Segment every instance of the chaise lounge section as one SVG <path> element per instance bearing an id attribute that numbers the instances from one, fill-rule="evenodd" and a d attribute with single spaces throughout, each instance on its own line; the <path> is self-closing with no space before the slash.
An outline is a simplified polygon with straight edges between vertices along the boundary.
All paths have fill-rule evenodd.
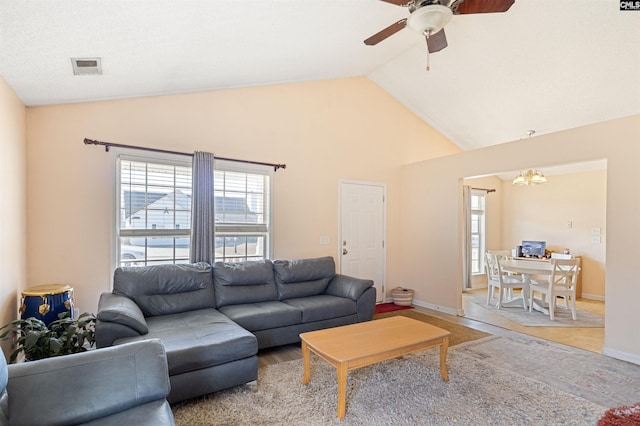
<path id="1" fill-rule="evenodd" d="M 336 274 L 332 256 L 313 259 L 285 260 L 209 264 L 169 265 L 117 268 L 114 274 L 113 291 L 101 294 L 97 316 L 96 339 L 98 348 L 156 338 L 161 340 L 166 349 L 171 385 L 168 402 L 176 402 L 257 380 L 257 350 L 297 342 L 300 333 L 325 328 L 372 320 L 376 297 L 372 281 Z"/>

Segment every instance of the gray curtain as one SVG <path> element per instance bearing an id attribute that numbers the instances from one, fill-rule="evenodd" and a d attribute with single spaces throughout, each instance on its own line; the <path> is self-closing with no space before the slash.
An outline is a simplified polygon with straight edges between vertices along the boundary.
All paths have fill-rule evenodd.
<path id="1" fill-rule="evenodd" d="M 214 157 L 213 153 L 194 151 L 192 167 L 192 203 L 191 228 L 190 262 L 202 262 L 213 263 L 215 255 L 215 246 L 214 229 L 215 223 L 214 200 Z"/>
<path id="2" fill-rule="evenodd" d="M 471 190 L 470 186 L 463 185 L 463 224 L 462 247 L 462 258 L 463 280 L 463 290 L 471 288 L 472 266 L 471 268 L 472 261 L 471 250 Z"/>

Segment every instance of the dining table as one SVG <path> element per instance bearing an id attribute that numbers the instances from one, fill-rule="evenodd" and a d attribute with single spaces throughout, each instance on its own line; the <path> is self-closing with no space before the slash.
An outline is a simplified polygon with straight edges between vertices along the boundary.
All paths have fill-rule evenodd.
<path id="1" fill-rule="evenodd" d="M 501 270 L 515 274 L 520 274 L 522 278 L 522 297 L 515 298 L 510 301 L 502 303 L 502 307 L 523 307 L 523 303 L 522 299 L 524 299 L 524 305 L 528 306 L 533 303 L 532 308 L 549 315 L 548 307 L 548 303 L 543 300 L 538 299 L 528 300 L 529 290 L 532 275 L 541 276 L 550 276 L 554 267 L 548 259 L 533 259 L 511 258 L 504 258 L 500 260 Z"/>

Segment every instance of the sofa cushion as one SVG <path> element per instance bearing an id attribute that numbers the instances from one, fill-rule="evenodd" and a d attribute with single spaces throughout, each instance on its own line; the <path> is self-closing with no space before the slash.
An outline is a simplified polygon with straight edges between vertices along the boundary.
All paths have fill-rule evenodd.
<path id="1" fill-rule="evenodd" d="M 203 309 L 188 312 L 152 317 L 147 319 L 149 333 L 143 336 L 119 339 L 116 344 L 151 338 L 159 338 L 164 345 L 167 355 L 169 374 L 173 375 L 209 367 L 256 355 L 257 351 L 257 341 L 255 336 L 215 309 Z"/>
<path id="2" fill-rule="evenodd" d="M 121 267 L 116 269 L 114 273 L 114 284 L 113 293 L 129 297 L 139 306 L 145 317 L 159 315 L 173 314 L 188 311 L 215 307 L 214 290 L 210 265 L 206 263 L 199 263 L 195 264 L 158 265 L 139 267 Z"/>
<path id="3" fill-rule="evenodd" d="M 302 298 L 289 299 L 283 302 L 301 310 L 302 314 L 302 322 L 306 323 L 341 317 L 356 314 L 357 310 L 356 302 L 350 299 L 328 295 L 319 295 Z"/>
<path id="4" fill-rule="evenodd" d="M 269 301 L 240 305 L 229 305 L 220 308 L 220 311 L 237 323 L 249 331 L 253 331 L 269 329 L 299 324 L 302 320 L 302 314 L 299 308 L 277 301 Z"/>
<path id="5" fill-rule="evenodd" d="M 273 262 L 274 274 L 277 286 L 279 300 L 319 295 L 324 293 L 330 279 L 335 276 L 335 263 L 333 257 L 321 257 L 323 258 L 287 260 L 277 260 Z"/>
<path id="6" fill-rule="evenodd" d="M 228 305 L 243 304 L 271 301 L 277 300 L 277 290 L 273 275 L 273 270 L 271 260 L 265 260 L 263 261 L 253 261 L 226 263 L 222 262 L 215 262 L 213 269 L 213 276 L 215 292 L 216 304 L 218 308 Z"/>

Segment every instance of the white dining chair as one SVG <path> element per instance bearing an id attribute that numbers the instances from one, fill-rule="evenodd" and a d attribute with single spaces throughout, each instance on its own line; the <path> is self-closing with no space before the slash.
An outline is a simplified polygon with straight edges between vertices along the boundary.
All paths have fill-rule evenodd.
<path id="1" fill-rule="evenodd" d="M 519 279 L 502 270 L 500 264 L 500 259 L 507 257 L 505 257 L 488 251 L 485 255 L 485 264 L 487 272 L 488 287 L 487 300 L 487 305 L 491 304 L 491 299 L 493 298 L 495 289 L 498 289 L 498 294 L 497 309 L 502 309 L 502 302 L 508 297 L 512 297 L 513 288 L 523 289 L 523 282 Z M 523 296 L 523 308 L 526 309 L 526 302 Z"/>
<path id="2" fill-rule="evenodd" d="M 511 250 L 487 250 L 487 253 L 494 254 L 498 255 L 499 259 L 509 259 L 513 257 L 512 254 Z M 513 276 L 521 277 L 521 274 L 512 272 L 508 272 L 508 275 Z M 513 297 L 512 293 L 512 289 L 509 289 L 509 297 L 511 298 Z"/>
<path id="3" fill-rule="evenodd" d="M 572 320 L 577 320 L 576 311 L 576 286 L 580 265 L 580 259 L 552 259 L 550 260 L 552 267 L 548 282 L 532 282 L 529 286 L 529 300 L 533 301 L 534 292 L 540 293 L 543 301 L 546 295 L 549 299 L 549 315 L 551 320 L 554 320 L 554 313 L 557 302 L 557 297 L 563 297 L 565 301 L 565 307 L 569 310 L 569 303 L 571 303 Z M 531 313 L 533 303 L 528 307 Z"/>

